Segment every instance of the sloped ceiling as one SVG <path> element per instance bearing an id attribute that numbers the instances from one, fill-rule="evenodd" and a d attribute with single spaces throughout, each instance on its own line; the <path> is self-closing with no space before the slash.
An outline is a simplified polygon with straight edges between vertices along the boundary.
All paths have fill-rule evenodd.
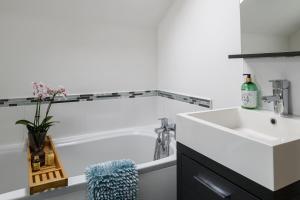
<path id="1" fill-rule="evenodd" d="M 29 17 L 48 18 L 60 20 L 84 20 L 95 21 L 99 22 L 99 20 L 104 23 L 118 23 L 152 27 L 157 26 L 163 16 L 174 0 L 0 0 L 0 15 L 5 13 L 5 16 L 20 16 Z"/>

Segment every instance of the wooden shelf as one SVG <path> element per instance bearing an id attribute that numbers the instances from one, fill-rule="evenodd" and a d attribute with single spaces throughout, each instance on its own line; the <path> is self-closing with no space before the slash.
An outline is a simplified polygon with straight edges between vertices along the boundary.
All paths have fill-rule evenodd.
<path id="1" fill-rule="evenodd" d="M 228 58 L 230 59 L 245 58 L 243 59 L 255 58 L 259 58 L 276 57 L 293 57 L 300 56 L 300 51 L 296 51 L 292 52 L 281 52 L 265 53 L 249 54 L 243 54 L 229 55 Z"/>

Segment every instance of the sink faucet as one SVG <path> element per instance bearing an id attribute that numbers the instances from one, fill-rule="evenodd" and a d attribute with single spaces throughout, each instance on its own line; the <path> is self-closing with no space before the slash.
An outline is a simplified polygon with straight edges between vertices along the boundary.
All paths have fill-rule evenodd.
<path id="1" fill-rule="evenodd" d="M 161 126 L 160 128 L 156 128 L 155 131 L 158 135 L 155 147 L 154 160 L 162 159 L 160 158 L 168 157 L 170 153 L 171 132 L 175 133 L 174 134 L 174 138 L 176 139 L 176 124 L 169 124 L 167 118 L 161 118 Z"/>
<path id="2" fill-rule="evenodd" d="M 272 83 L 273 91 L 273 95 L 271 96 L 264 96 L 263 95 L 262 100 L 269 103 L 273 102 L 274 104 L 274 112 L 279 114 L 283 116 L 287 116 L 289 113 L 289 92 L 290 82 L 287 80 L 271 80 L 270 82 Z"/>

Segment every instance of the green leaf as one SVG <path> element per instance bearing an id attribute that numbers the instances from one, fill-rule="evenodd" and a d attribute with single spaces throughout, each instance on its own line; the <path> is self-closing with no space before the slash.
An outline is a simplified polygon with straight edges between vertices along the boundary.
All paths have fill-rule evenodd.
<path id="1" fill-rule="evenodd" d="M 42 132 L 46 131 L 52 126 L 56 123 L 58 122 L 54 121 L 52 122 L 46 122 L 42 124 L 38 127 L 37 127 L 40 132 Z"/>
<path id="2" fill-rule="evenodd" d="M 18 120 L 15 124 L 19 125 L 23 125 L 28 126 L 29 125 L 33 126 L 35 125 L 31 122 L 27 120 Z"/>
<path id="3" fill-rule="evenodd" d="M 59 123 L 57 121 L 54 121 L 50 122 L 45 122 L 39 125 L 42 126 L 51 126 L 55 124 L 55 123 Z"/>
<path id="4" fill-rule="evenodd" d="M 53 117 L 54 116 L 48 116 L 45 118 L 44 119 L 42 122 L 43 123 L 50 121 Z"/>

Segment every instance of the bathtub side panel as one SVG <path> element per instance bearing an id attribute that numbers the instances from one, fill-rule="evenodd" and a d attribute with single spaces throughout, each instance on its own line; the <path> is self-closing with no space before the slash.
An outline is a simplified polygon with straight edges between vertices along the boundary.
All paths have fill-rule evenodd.
<path id="1" fill-rule="evenodd" d="M 154 171 L 144 174 L 140 176 L 140 188 L 139 199 L 144 200 L 175 200 L 177 199 L 176 194 L 177 194 L 176 189 L 176 166 L 171 166 L 173 167 L 166 168 L 159 170 Z"/>
<path id="2" fill-rule="evenodd" d="M 154 171 L 141 175 L 140 176 L 140 180 L 139 187 L 140 185 L 139 198 L 141 200 L 173 200 L 177 199 L 176 196 L 176 166 L 171 166 L 173 167 L 166 168 L 159 170 Z M 76 191 L 64 191 L 66 192 L 55 197 L 51 197 L 47 198 L 45 196 L 40 199 L 46 200 L 82 200 L 86 199 L 86 191 L 83 189 Z M 41 200 L 38 198 L 34 198 L 34 200 Z"/>

